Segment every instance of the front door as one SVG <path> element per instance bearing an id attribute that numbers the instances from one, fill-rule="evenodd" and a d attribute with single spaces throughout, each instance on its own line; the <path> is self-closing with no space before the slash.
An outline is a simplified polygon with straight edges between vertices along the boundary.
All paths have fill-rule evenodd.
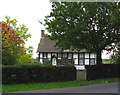
<path id="1" fill-rule="evenodd" d="M 56 58 L 52 58 L 52 65 L 57 65 L 57 59 Z"/>

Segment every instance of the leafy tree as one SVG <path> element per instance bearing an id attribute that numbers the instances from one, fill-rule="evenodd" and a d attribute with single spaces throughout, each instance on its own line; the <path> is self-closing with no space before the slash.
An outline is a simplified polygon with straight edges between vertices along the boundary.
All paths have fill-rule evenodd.
<path id="1" fill-rule="evenodd" d="M 120 43 L 117 43 L 115 46 L 114 50 L 112 51 L 114 52 L 112 56 L 111 57 L 112 62 L 116 64 L 120 64 Z"/>
<path id="2" fill-rule="evenodd" d="M 24 64 L 29 63 L 31 63 L 33 60 L 32 56 L 33 48 L 34 47 L 30 46 L 27 48 L 22 48 L 21 52 L 18 53 L 19 57 L 17 60 L 19 64 L 23 64 L 24 62 Z M 27 54 L 27 52 L 28 52 L 28 53 Z"/>
<path id="3" fill-rule="evenodd" d="M 19 45 L 24 44 L 24 42 L 19 36 L 15 34 L 14 30 L 8 25 L 6 24 L 8 23 L 2 22 L 0 25 L 2 32 L 2 61 L 4 65 L 8 64 L 8 63 L 12 65 L 13 64 L 16 62 L 17 55 L 18 51 L 19 50 L 21 46 Z"/>
<path id="4" fill-rule="evenodd" d="M 96 52 L 97 56 L 97 64 L 101 64 L 102 63 L 101 52 L 103 50 L 109 50 L 113 49 L 111 47 L 113 43 L 115 43 L 120 42 L 120 30 L 119 32 L 120 26 L 120 21 L 119 23 L 120 17 L 120 8 L 119 3 L 113 2 L 108 2 L 98 3 L 94 2 L 88 3 L 84 2 L 77 2 L 73 3 L 69 2 L 55 2 L 53 3 L 52 4 L 52 10 L 50 14 L 51 15 L 46 16 L 45 22 L 44 25 L 48 28 L 46 29 L 52 34 L 47 36 L 51 39 L 56 41 L 56 45 L 64 49 L 68 48 L 67 49 L 71 48 L 79 50 L 84 49 L 88 50 L 90 52 Z"/>
<path id="5" fill-rule="evenodd" d="M 27 41 L 28 37 L 32 37 L 31 36 L 30 34 L 26 34 L 28 30 L 29 29 L 25 27 L 27 26 L 23 25 L 17 26 L 17 20 L 13 19 L 14 20 L 9 19 L 11 18 L 7 16 L 5 17 L 6 19 L 6 21 L 2 21 L 0 25 L 2 32 L 1 30 L 2 34 L 2 63 L 5 65 L 13 65 L 17 63 L 20 63 L 21 61 L 24 62 L 23 59 L 24 57 L 24 60 L 32 59 L 30 55 L 27 54 L 25 49 L 27 49 L 27 51 L 31 51 L 32 50 L 30 50 L 26 48 L 25 48 L 24 44 L 25 46 L 25 41 Z M 31 53 L 33 52 L 29 52 Z"/>

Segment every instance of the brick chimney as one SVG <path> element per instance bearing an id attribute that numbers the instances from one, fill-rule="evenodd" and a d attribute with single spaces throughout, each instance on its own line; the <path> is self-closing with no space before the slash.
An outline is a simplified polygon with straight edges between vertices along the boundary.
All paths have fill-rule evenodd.
<path id="1" fill-rule="evenodd" d="M 45 30 L 41 30 L 41 38 L 44 38 L 45 32 Z"/>

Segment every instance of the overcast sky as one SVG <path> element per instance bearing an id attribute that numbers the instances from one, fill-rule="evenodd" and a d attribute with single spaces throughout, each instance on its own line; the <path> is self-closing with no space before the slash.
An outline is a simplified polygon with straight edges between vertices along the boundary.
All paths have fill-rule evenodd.
<path id="1" fill-rule="evenodd" d="M 34 50 L 33 51 L 33 57 L 35 58 L 39 55 L 36 52 L 37 50 L 41 35 L 41 29 L 44 29 L 44 26 L 40 25 L 39 21 L 38 23 L 38 18 L 41 22 L 42 21 L 44 20 L 46 15 L 49 15 L 50 12 L 52 7 L 51 8 L 51 4 L 49 0 L 0 0 L 0 21 L 5 21 L 5 16 L 10 16 L 12 20 L 13 19 L 16 19 L 18 22 L 18 24 L 24 24 L 29 28 L 28 33 L 31 33 L 32 37 L 26 42 L 26 47 L 31 46 L 33 46 Z M 103 53 L 103 58 L 107 58 L 110 56 L 108 56 L 104 54 Z"/>
<path id="2" fill-rule="evenodd" d="M 10 16 L 12 20 L 13 19 L 16 19 L 18 22 L 18 24 L 24 24 L 29 28 L 28 33 L 31 33 L 32 36 L 31 37 L 26 43 L 26 47 L 31 46 L 33 46 L 34 50 L 33 51 L 33 57 L 35 58 L 37 57 L 37 53 L 36 53 L 38 45 L 40 40 L 41 34 L 41 29 L 44 29 L 44 26 L 40 25 L 39 21 L 38 23 L 38 18 L 41 22 L 42 21 L 46 18 L 44 17 L 49 14 L 51 10 L 51 4 L 49 0 L 0 0 L 0 21 L 4 21 L 5 20 L 5 16 Z"/>

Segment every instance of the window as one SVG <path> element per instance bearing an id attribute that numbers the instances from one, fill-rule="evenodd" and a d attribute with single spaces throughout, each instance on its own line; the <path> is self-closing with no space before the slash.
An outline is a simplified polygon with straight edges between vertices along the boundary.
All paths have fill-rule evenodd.
<path id="1" fill-rule="evenodd" d="M 47 53 L 43 53 L 43 57 L 46 58 L 47 58 Z"/>
<path id="2" fill-rule="evenodd" d="M 83 65 L 84 63 L 84 59 L 79 59 L 79 65 Z"/>
<path id="3" fill-rule="evenodd" d="M 85 65 L 89 65 L 89 59 L 85 59 Z"/>
<path id="4" fill-rule="evenodd" d="M 79 58 L 83 58 L 83 53 L 81 54 L 79 54 Z"/>
<path id="5" fill-rule="evenodd" d="M 95 65 L 95 58 L 90 58 L 90 65 Z"/>
<path id="6" fill-rule="evenodd" d="M 44 63 L 49 64 L 51 63 L 51 60 L 47 58 L 45 58 L 43 59 Z"/>
<path id="7" fill-rule="evenodd" d="M 84 53 L 79 53 L 79 65 L 84 65 Z"/>
<path id="8" fill-rule="evenodd" d="M 95 58 L 95 54 L 93 53 L 91 53 L 90 56 L 90 58 Z"/>
<path id="9" fill-rule="evenodd" d="M 63 58 L 66 58 L 67 57 L 67 53 L 63 53 Z"/>
<path id="10" fill-rule="evenodd" d="M 89 58 L 89 53 L 85 53 L 85 58 Z"/>
<path id="11" fill-rule="evenodd" d="M 72 53 L 68 53 L 68 59 L 71 59 L 72 57 Z"/>
<path id="12" fill-rule="evenodd" d="M 58 58 L 62 58 L 62 53 L 58 53 Z"/>
<path id="13" fill-rule="evenodd" d="M 72 64 L 72 59 L 68 59 L 68 64 Z"/>
<path id="14" fill-rule="evenodd" d="M 78 58 L 78 53 L 74 53 L 73 58 Z"/>

